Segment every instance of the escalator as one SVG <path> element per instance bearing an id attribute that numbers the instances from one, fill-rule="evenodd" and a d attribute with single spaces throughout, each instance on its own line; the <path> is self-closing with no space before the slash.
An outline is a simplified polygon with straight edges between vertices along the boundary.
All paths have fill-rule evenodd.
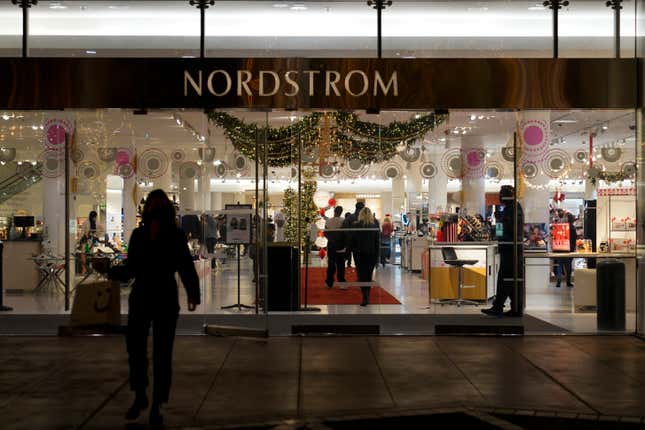
<path id="1" fill-rule="evenodd" d="M 19 165 L 16 173 L 7 177 L 0 182 L 0 204 L 4 203 L 16 195 L 25 191 L 42 180 L 42 166 L 39 164 L 34 165 L 28 164 L 24 164 L 20 167 Z"/>

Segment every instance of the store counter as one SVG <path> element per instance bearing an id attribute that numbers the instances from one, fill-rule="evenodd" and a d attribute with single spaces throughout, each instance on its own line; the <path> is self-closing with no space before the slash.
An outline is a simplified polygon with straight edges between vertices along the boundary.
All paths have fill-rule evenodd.
<path id="1" fill-rule="evenodd" d="M 40 279 L 38 269 L 31 257 L 41 254 L 41 241 L 36 241 L 25 240 L 23 241 L 3 241 L 4 248 L 2 257 L 3 271 L 2 271 L 4 291 L 17 290 L 32 291 L 38 284 Z"/>
<path id="2" fill-rule="evenodd" d="M 476 264 L 469 266 L 464 266 L 462 297 L 466 299 L 484 301 L 495 295 L 497 278 L 500 263 L 497 242 L 466 242 L 448 243 L 436 242 L 428 247 L 429 265 L 428 285 L 430 300 L 456 299 L 458 295 L 458 268 L 450 266 L 444 262 L 441 249 L 445 247 L 454 247 L 459 259 L 468 259 L 477 260 Z"/>
<path id="3" fill-rule="evenodd" d="M 409 235 L 401 238 L 401 264 L 404 269 L 411 271 L 421 271 L 423 262 L 422 257 L 423 252 L 426 250 L 431 242 L 427 236 L 419 236 Z"/>

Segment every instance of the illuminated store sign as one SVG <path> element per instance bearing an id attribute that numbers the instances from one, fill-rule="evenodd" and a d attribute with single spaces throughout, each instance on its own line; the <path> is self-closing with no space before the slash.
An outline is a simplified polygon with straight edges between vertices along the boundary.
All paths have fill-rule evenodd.
<path id="1" fill-rule="evenodd" d="M 360 97 L 369 94 L 376 96 L 390 96 L 399 97 L 398 75 L 395 70 L 385 79 L 377 69 L 370 75 L 362 70 L 351 70 L 345 74 L 334 70 L 305 70 L 301 72 L 295 70 L 291 70 L 281 73 L 269 70 L 260 70 L 256 76 L 251 70 L 237 70 L 234 74 L 226 70 L 220 69 L 211 71 L 207 74 L 200 70 L 196 73 L 184 70 L 184 97 L 193 94 L 200 96 L 207 94 L 217 97 L 227 96 L 232 92 L 238 96 L 252 96 L 271 97 L 280 94 L 287 97 L 297 97 L 303 90 L 310 96 L 315 96 L 321 89 L 326 97 L 333 96 L 341 97 L 341 92 L 352 97 Z"/>

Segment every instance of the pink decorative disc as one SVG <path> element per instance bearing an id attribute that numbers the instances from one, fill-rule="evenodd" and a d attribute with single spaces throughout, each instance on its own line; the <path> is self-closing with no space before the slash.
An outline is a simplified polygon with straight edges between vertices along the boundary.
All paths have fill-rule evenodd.
<path id="1" fill-rule="evenodd" d="M 481 164 L 480 151 L 478 150 L 472 150 L 467 153 L 466 158 L 467 163 L 468 167 L 472 168 L 476 168 L 477 167 Z"/>
<path id="2" fill-rule="evenodd" d="M 131 155 L 129 151 L 123 149 L 119 149 L 117 152 L 115 160 L 117 165 L 122 165 L 130 163 L 130 159 Z"/>
<path id="3" fill-rule="evenodd" d="M 544 135 L 542 130 L 540 127 L 533 125 L 524 128 L 524 140 L 527 145 L 538 145 L 543 142 Z"/>

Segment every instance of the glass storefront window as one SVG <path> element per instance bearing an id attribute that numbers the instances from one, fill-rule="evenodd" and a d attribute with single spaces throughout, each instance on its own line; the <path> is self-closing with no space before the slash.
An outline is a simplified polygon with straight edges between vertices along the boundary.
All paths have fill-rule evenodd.
<path id="1" fill-rule="evenodd" d="M 435 2 L 397 1 L 383 12 L 383 57 L 420 58 L 433 57 L 456 58 L 489 57 L 550 57 L 552 44 L 552 27 L 550 10 L 542 6 L 540 2 L 530 1 Z"/>
<path id="2" fill-rule="evenodd" d="M 0 57 L 17 57 L 21 55 L 22 37 L 22 11 L 9 1 L 0 4 Z"/>
<path id="3" fill-rule="evenodd" d="M 30 55 L 36 57 L 189 57 L 198 56 L 200 31 L 198 10 L 186 1 L 155 1 L 135 2 L 120 0 L 99 2 L 74 0 L 41 2 L 30 9 Z"/>
<path id="4" fill-rule="evenodd" d="M 455 314 L 476 315 L 490 305 L 501 278 L 512 296 L 517 273 L 519 303 L 535 324 L 550 331 L 595 332 L 595 265 L 605 257 L 587 258 L 584 252 L 603 251 L 619 257 L 626 265 L 626 331 L 634 330 L 637 293 L 634 259 L 638 242 L 635 170 L 637 163 L 634 113 L 627 110 L 503 111 L 487 110 L 340 112 L 331 110 L 258 112 L 243 110 L 151 110 L 137 113 L 122 109 L 1 113 L 0 132 L 3 176 L 0 232 L 5 243 L 5 264 L 19 265 L 34 276 L 26 283 L 5 274 L 6 303 L 23 313 L 65 313 L 64 281 L 69 275 L 70 299 L 87 284 L 102 279 L 100 260 L 123 253 L 146 195 L 155 188 L 164 189 L 177 205 L 180 223 L 189 240 L 202 290 L 201 316 L 183 318 L 184 329 L 200 330 L 203 325 L 238 325 L 265 331 L 270 317 L 282 321 L 282 328 L 295 324 L 307 304 L 329 318 L 358 313 L 386 320 L 387 315 Z M 371 281 L 360 280 L 363 261 L 354 248 L 343 256 L 345 279 L 327 278 L 335 226 L 334 209 L 342 206 L 340 217 L 355 213 L 358 203 L 370 209 L 379 223 L 375 250 L 376 268 Z M 64 156 L 56 147 L 58 135 L 54 124 L 73 134 L 69 155 L 69 274 L 65 274 Z M 463 271 L 461 299 L 475 301 L 475 305 L 450 301 L 459 298 L 459 272 L 447 263 L 444 248 L 453 248 L 460 259 L 471 260 Z M 514 185 L 522 212 L 516 229 L 505 217 L 513 202 L 499 192 Z M 340 225 L 349 238 L 344 247 L 357 246 L 351 235 L 365 234 L 358 225 Z M 368 305 L 364 307 L 358 282 L 372 282 Z M 227 238 L 245 231 L 251 236 L 238 247 Z M 86 241 L 93 211 L 96 215 L 95 241 Z M 421 135 L 408 126 L 415 121 L 426 122 Z M 127 287 L 122 286 L 121 311 L 127 312 Z M 513 237 L 519 245 L 516 257 L 512 250 Z M 557 252 L 576 252 L 574 256 L 559 257 Z M 507 263 L 517 257 L 517 271 Z"/>

